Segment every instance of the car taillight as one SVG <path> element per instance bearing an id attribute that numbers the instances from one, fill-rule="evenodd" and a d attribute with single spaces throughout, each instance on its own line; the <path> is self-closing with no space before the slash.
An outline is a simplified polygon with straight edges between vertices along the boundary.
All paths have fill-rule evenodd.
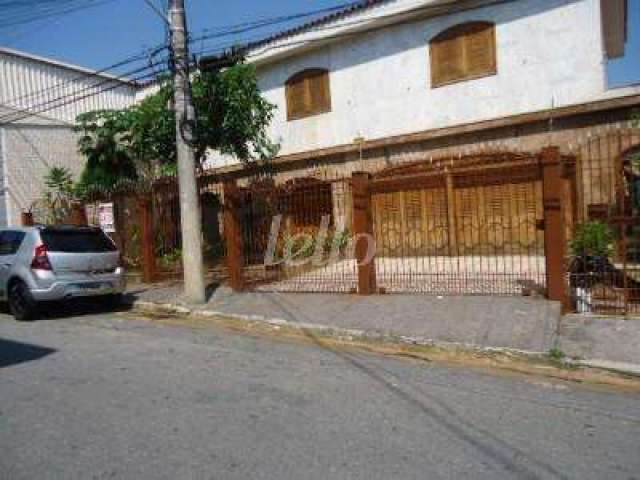
<path id="1" fill-rule="evenodd" d="M 34 257 L 31 264 L 31 268 L 34 270 L 41 270 L 52 271 L 52 266 L 49 260 L 47 253 L 47 249 L 46 245 L 41 245 L 36 247 Z"/>

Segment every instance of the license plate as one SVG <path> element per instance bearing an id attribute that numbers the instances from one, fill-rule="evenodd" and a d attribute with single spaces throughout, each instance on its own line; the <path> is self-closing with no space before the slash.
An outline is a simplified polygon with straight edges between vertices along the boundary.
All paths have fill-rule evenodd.
<path id="1" fill-rule="evenodd" d="M 88 282 L 86 283 L 74 284 L 74 288 L 85 291 L 90 290 L 98 290 L 112 288 L 112 284 L 108 282 Z"/>

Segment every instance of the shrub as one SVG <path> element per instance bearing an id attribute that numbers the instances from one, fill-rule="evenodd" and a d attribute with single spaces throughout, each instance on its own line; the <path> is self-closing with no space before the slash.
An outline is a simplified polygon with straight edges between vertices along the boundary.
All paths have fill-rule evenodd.
<path id="1" fill-rule="evenodd" d="M 579 226 L 571 243 L 572 254 L 576 257 L 583 257 L 588 256 L 609 258 L 613 255 L 615 238 L 612 229 L 605 223 L 598 221 L 589 221 Z"/>
<path id="2" fill-rule="evenodd" d="M 163 268 L 171 269 L 179 265 L 182 260 L 182 249 L 175 249 L 166 253 L 160 257 L 159 262 Z"/>

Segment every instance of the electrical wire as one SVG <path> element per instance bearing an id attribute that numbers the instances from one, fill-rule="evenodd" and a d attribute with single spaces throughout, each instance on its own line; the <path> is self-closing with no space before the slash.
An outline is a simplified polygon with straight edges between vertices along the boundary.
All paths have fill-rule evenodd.
<path id="1" fill-rule="evenodd" d="M 350 2 L 339 6 L 290 15 L 262 19 L 221 28 L 212 32 L 211 29 L 204 30 L 212 33 L 190 38 L 189 43 L 211 39 L 222 38 L 226 36 L 242 33 L 289 21 L 342 9 L 361 3 L 362 2 Z M 12 118 L 11 122 L 18 121 L 31 115 L 36 115 L 54 109 L 60 108 L 71 103 L 117 88 L 119 84 L 78 97 L 77 94 L 117 80 L 113 79 L 107 79 L 95 85 L 88 86 L 70 95 L 64 95 L 44 102 L 21 111 L 22 116 L 15 118 L 15 112 L 4 116 L 0 116 L 0 123 L 6 123 L 6 119 Z M 141 74 L 131 80 L 135 82 L 145 79 L 151 79 L 169 71 L 171 67 L 167 70 L 159 72 L 153 68 L 163 63 L 161 62 L 150 61 L 148 65 L 135 70 L 131 74 Z M 262 53 L 271 49 L 285 47 L 300 44 L 306 44 L 318 42 L 327 42 L 326 38 L 317 39 L 282 42 L 263 48 Z M 202 51 L 225 53 L 234 43 L 217 45 L 210 49 Z M 335 29 L 336 25 L 331 26 L 319 26 L 309 30 L 311 32 L 317 32 L 325 30 Z M 371 20 L 358 20 L 346 23 L 341 23 L 341 27 L 355 25 L 368 22 Z M 361 34 L 361 32 L 346 32 L 331 37 L 332 39 Z M 136 57 L 120 62 L 114 66 L 123 65 L 131 61 L 135 61 Z M 492 4 L 512 2 L 516 0 L 497 0 Z M 418 10 L 429 10 L 435 6 L 426 6 Z M 101 71 L 86 75 L 89 76 L 99 75 Z M 381 18 L 386 18 L 398 15 L 392 14 Z M 153 69 L 151 73 L 141 73 Z M 112 66 L 102 70 L 105 71 L 114 67 Z M 29 98 L 34 98 L 32 93 Z M 256 37 L 258 42 L 260 37 Z"/>
<path id="2" fill-rule="evenodd" d="M 71 4 L 76 0 L 62 0 L 54 6 L 39 8 L 37 3 L 29 5 L 17 11 L 5 13 L 0 21 L 0 29 L 4 29 L 27 24 L 58 16 L 67 15 L 78 11 L 96 7 L 102 5 L 112 2 L 116 0 L 89 0 L 75 6 Z M 3 10 L 5 10 L 4 6 L 0 5 Z"/>
<path id="3" fill-rule="evenodd" d="M 246 22 L 228 26 L 222 27 L 213 34 L 203 35 L 190 39 L 189 42 L 191 43 L 212 38 L 218 38 L 257 29 L 264 27 L 297 19 L 326 13 L 342 9 L 355 3 L 351 2 L 334 7 L 315 10 L 290 15 L 265 18 L 250 22 Z M 159 53 L 166 48 L 166 45 L 162 45 L 141 54 L 135 55 L 129 58 L 91 73 L 84 74 L 43 89 L 15 98 L 5 101 L 5 103 L 14 104 L 18 102 L 35 98 L 66 85 L 77 82 L 92 76 L 103 74 L 122 66 L 148 57 L 152 59 Z M 170 33 L 166 31 L 167 44 L 170 44 L 169 39 Z M 211 31 L 211 29 L 205 29 L 203 32 Z"/>
<path id="4" fill-rule="evenodd" d="M 287 22 L 315 16 L 324 15 L 334 12 L 339 11 L 358 5 L 363 2 L 358 1 L 345 3 L 331 7 L 309 11 L 301 12 L 294 14 L 269 17 L 224 27 L 220 27 L 217 29 L 203 29 L 201 34 L 195 37 L 191 36 L 190 41 L 195 42 L 230 35 L 241 33 L 259 28 L 265 27 Z M 213 32 L 208 34 L 205 32 Z"/>
<path id="5" fill-rule="evenodd" d="M 12 108 L 12 112 L 0 117 L 0 125 L 16 122 L 32 116 L 39 115 L 48 111 L 58 109 L 82 100 L 119 88 L 123 86 L 122 82 L 114 79 L 106 79 L 96 84 L 85 87 L 72 93 L 55 98 L 29 108 L 25 109 Z M 153 68 L 167 60 L 163 58 L 163 61 L 153 65 L 141 67 L 126 73 L 132 77 L 132 82 L 138 82 L 156 77 L 157 73 Z M 79 95 L 84 92 L 90 92 L 84 95 Z M 107 85 L 105 88 L 99 88 Z"/>
<path id="6" fill-rule="evenodd" d="M 203 35 L 189 40 L 190 43 L 209 38 L 218 38 L 261 28 L 271 25 L 311 16 L 325 14 L 329 12 L 339 10 L 355 4 L 352 2 L 329 8 L 319 9 L 290 15 L 265 18 L 250 22 L 246 22 L 221 28 L 215 34 Z M 39 99 L 47 94 L 73 83 L 108 72 L 116 68 L 141 60 L 146 56 L 150 59 L 148 68 L 153 68 L 161 64 L 152 59 L 167 46 L 159 46 L 149 53 L 135 55 L 124 60 L 94 72 L 81 75 L 46 88 L 5 101 L 5 104 L 15 104 L 19 102 L 23 103 L 28 100 Z M 61 99 L 68 98 L 64 95 L 46 101 L 31 107 L 37 109 L 44 105 L 54 104 Z M 156 76 L 166 72 L 155 71 Z M 95 84 L 84 89 L 95 88 Z M 6 117 L 0 117 L 0 121 L 4 120 Z M 203 31 L 211 31 L 209 28 Z M 106 81 L 114 81 L 112 79 Z"/>
<path id="7" fill-rule="evenodd" d="M 77 76 L 62 81 L 55 84 L 20 96 L 5 100 L 4 103 L 14 105 L 45 96 L 53 91 L 60 90 L 64 87 L 93 77 L 99 77 L 106 74 L 112 75 L 114 80 L 118 79 L 125 82 L 127 81 L 126 74 L 116 75 L 112 71 L 130 64 L 154 57 L 167 48 L 163 46 L 150 50 L 145 50 L 139 53 L 130 56 L 116 63 L 95 71 L 87 72 Z"/>
<path id="8" fill-rule="evenodd" d="M 170 25 L 170 22 L 166 14 L 151 0 L 143 0 L 156 15 L 162 19 L 165 24 Z"/>

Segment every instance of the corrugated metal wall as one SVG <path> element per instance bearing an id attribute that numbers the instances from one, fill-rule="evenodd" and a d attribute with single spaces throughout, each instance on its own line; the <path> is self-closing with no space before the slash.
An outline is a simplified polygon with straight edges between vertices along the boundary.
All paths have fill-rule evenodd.
<path id="1" fill-rule="evenodd" d="M 97 109 L 123 108 L 134 103 L 136 90 L 135 86 L 106 77 L 91 75 L 81 70 L 76 70 L 55 64 L 50 64 L 40 61 L 0 51 L 0 105 L 18 109 L 41 110 L 46 109 L 42 114 L 57 120 L 73 124 L 78 114 Z"/>
<path id="2" fill-rule="evenodd" d="M 5 179 L 5 156 L 6 144 L 5 137 L 6 133 L 4 128 L 0 127 L 0 227 L 4 227 L 8 226 L 7 201 L 7 187 Z"/>
<path id="3" fill-rule="evenodd" d="M 85 159 L 77 151 L 77 135 L 71 130 L 77 115 L 93 110 L 124 108 L 135 103 L 136 89 L 134 85 L 103 76 L 98 76 L 82 69 L 11 52 L 0 48 L 0 136 L 2 140 L 0 158 L 0 226 L 19 224 L 21 212 L 31 209 L 41 200 L 44 192 L 44 176 L 52 166 L 67 167 L 77 178 L 82 170 Z M 35 113 L 40 115 L 26 115 L 22 112 Z"/>

